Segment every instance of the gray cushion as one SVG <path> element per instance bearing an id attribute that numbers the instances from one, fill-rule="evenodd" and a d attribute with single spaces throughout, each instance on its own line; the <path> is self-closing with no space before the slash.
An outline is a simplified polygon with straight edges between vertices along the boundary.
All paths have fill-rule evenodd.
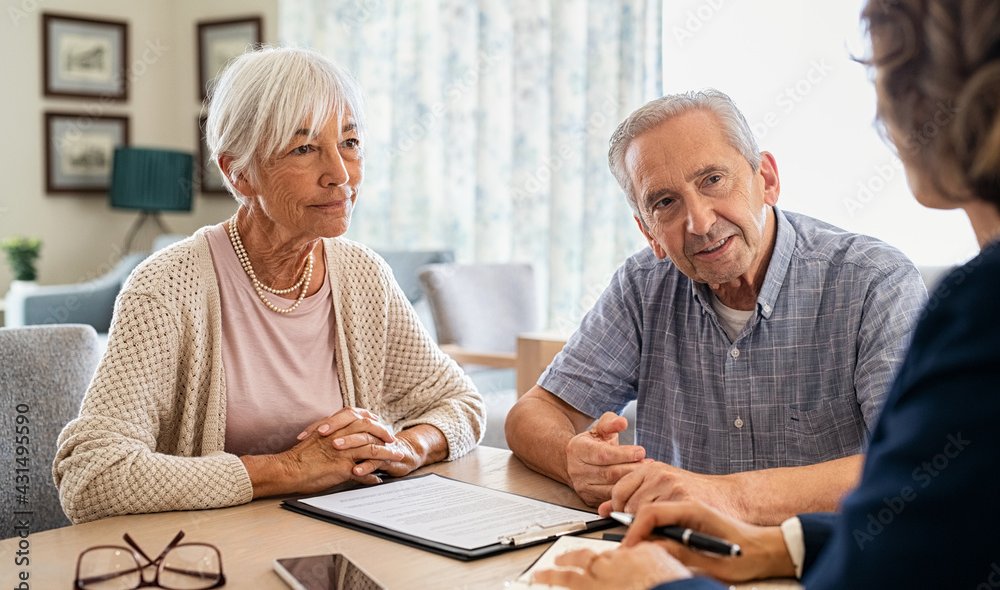
<path id="1" fill-rule="evenodd" d="M 0 409 L 8 427 L 0 445 L 0 458 L 10 474 L 6 484 L 0 487 L 0 503 L 5 507 L 0 528 L 4 535 L 17 535 L 14 526 L 18 518 L 28 519 L 31 533 L 67 525 L 69 521 L 62 511 L 52 477 L 52 467 L 58 435 L 66 424 L 77 416 L 84 393 L 93 375 L 99 360 L 97 334 L 90 325 L 46 325 L 0 329 Z M 15 487 L 14 470 L 18 454 L 15 428 L 20 414 L 26 417 L 28 429 L 28 451 L 26 455 L 29 481 L 23 503 L 20 491 Z M 15 516 L 12 510 L 31 510 L 31 516 Z"/>
<path id="2" fill-rule="evenodd" d="M 454 258 L 453 252 L 448 250 L 440 251 L 381 251 L 377 252 L 389 265 L 397 282 L 410 302 L 414 303 L 422 298 L 424 294 L 418 279 L 418 274 L 421 267 L 428 264 L 453 262 Z"/>
<path id="3" fill-rule="evenodd" d="M 532 267 L 526 264 L 434 264 L 424 267 L 419 274 L 419 279 L 428 298 L 436 327 L 439 343 L 457 345 L 467 350 L 481 352 L 515 352 L 517 334 L 524 332 L 538 331 L 539 323 Z"/>

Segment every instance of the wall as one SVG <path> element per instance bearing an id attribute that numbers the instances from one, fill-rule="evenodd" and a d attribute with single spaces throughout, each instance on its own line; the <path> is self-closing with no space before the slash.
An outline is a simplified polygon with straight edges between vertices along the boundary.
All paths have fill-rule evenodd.
<path id="1" fill-rule="evenodd" d="M 129 226 L 136 218 L 137 212 L 109 209 L 106 195 L 46 195 L 44 185 L 43 112 L 50 110 L 130 116 L 131 144 L 197 151 L 196 121 L 201 108 L 197 90 L 197 66 L 196 21 L 262 15 L 265 41 L 277 40 L 277 0 L 141 0 L 89 0 L 85 3 L 71 0 L 5 0 L 0 17 L 0 78 L 2 82 L 0 129 L 0 238 L 15 235 L 39 236 L 44 241 L 38 267 L 40 284 L 75 283 L 101 274 L 117 261 Z M 130 74 L 129 99 L 123 103 L 102 103 L 96 100 L 44 98 L 42 94 L 41 69 L 41 14 L 45 12 L 128 21 Z M 171 231 L 189 233 L 199 227 L 227 218 L 235 208 L 230 197 L 196 195 L 192 213 L 162 214 Z M 0 261 L 0 295 L 6 292 L 11 277 L 8 264 Z M 139 239 L 151 240 L 151 232 L 142 232 Z"/>
<path id="2" fill-rule="evenodd" d="M 672 0 L 664 4 L 664 77 L 667 93 L 712 86 L 730 94 L 745 115 L 763 150 L 771 151 L 776 157 L 781 180 L 780 207 L 814 216 L 851 231 L 872 235 L 898 247 L 918 265 L 948 265 L 962 263 L 979 251 L 964 212 L 931 210 L 918 204 L 909 191 L 900 161 L 873 128 L 876 99 L 868 70 L 851 58 L 866 55 L 867 48 L 858 19 L 864 1 L 806 2 L 799 0 L 759 0 L 752 2 L 713 0 Z M 938 133 L 936 124 L 923 127 L 925 134 Z"/>

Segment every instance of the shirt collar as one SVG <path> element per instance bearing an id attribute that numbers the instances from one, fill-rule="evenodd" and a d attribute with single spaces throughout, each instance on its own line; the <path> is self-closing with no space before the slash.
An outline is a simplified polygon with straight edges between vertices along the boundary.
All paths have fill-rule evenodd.
<path id="1" fill-rule="evenodd" d="M 785 280 L 795 246 L 797 237 L 795 230 L 781 210 L 774 205 L 773 209 L 777 228 L 773 251 L 762 288 L 757 301 L 762 314 L 765 318 L 769 318 L 773 312 L 777 298 Z"/>
<path id="2" fill-rule="evenodd" d="M 796 232 L 784 214 L 778 207 L 773 207 L 776 226 L 776 235 L 773 249 L 763 285 L 757 299 L 758 307 L 762 316 L 769 319 L 774 310 L 776 301 L 788 271 L 797 238 Z M 711 304 L 712 293 L 706 284 L 691 281 L 693 295 L 701 304 L 706 312 L 714 314 Z"/>

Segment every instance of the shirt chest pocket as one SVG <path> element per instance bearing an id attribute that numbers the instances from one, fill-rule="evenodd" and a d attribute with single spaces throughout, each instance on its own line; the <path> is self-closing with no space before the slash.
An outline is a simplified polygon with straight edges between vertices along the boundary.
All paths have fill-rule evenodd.
<path id="1" fill-rule="evenodd" d="M 862 452 L 865 435 L 863 419 L 858 404 L 842 400 L 826 400 L 812 402 L 788 404 L 785 409 L 785 448 L 787 465 L 808 465 L 852 455 Z"/>

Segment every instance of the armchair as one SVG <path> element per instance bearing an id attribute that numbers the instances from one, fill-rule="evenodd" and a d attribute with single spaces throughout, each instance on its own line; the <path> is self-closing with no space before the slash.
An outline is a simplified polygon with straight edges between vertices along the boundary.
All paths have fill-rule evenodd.
<path id="1" fill-rule="evenodd" d="M 9 484 L 0 488 L 0 501 L 4 507 L 0 537 L 4 538 L 16 535 L 14 510 L 30 511 L 30 534 L 70 524 L 62 510 L 57 492 L 52 479 L 52 466 L 58 436 L 66 424 L 77 416 L 83 396 L 97 366 L 99 355 L 98 339 L 93 327 L 81 325 L 59 325 L 0 329 L 0 408 L 9 424 L 9 434 L 0 448 L 0 456 L 11 471 Z M 26 495 L 15 490 L 13 474 L 15 463 L 15 418 L 20 415 L 26 416 L 32 454 L 27 463 L 29 487 Z M 19 496 L 24 496 L 28 504 L 23 504 Z"/>
<path id="2" fill-rule="evenodd" d="M 536 304 L 533 268 L 526 264 L 433 264 L 424 267 L 419 274 L 419 280 L 427 296 L 441 349 L 462 365 L 484 397 L 487 407 L 487 429 L 483 445 L 506 448 L 503 426 L 507 412 L 516 400 L 519 392 L 515 389 L 518 334 L 539 330 L 539 316 Z"/>
<path id="3" fill-rule="evenodd" d="M 433 337 L 436 337 L 435 328 L 430 308 L 418 278 L 418 271 L 425 265 L 439 263 L 449 263 L 454 261 L 454 253 L 449 250 L 428 250 L 424 251 L 408 250 L 386 250 L 377 252 L 386 262 L 392 270 L 394 277 L 416 312 L 423 325 Z"/>

